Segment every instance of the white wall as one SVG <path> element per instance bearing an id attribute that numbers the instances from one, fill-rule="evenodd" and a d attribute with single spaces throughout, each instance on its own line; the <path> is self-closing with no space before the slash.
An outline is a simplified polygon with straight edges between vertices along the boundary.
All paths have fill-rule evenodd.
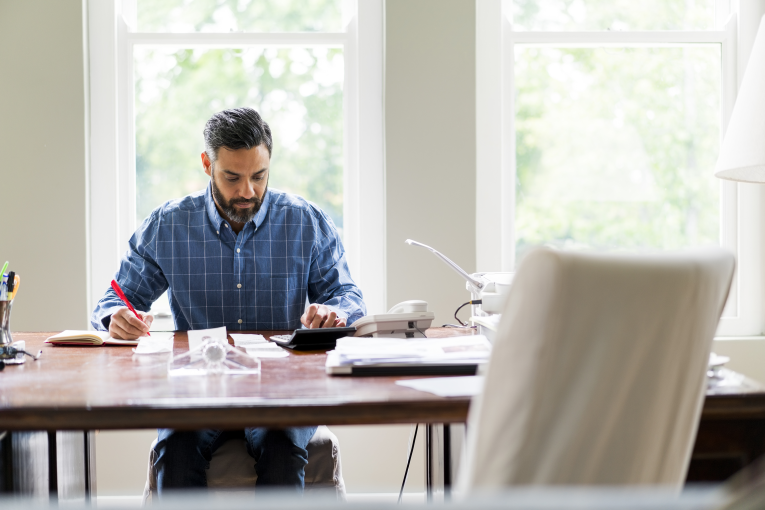
<path id="1" fill-rule="evenodd" d="M 14 304 L 11 323 L 13 330 L 46 331 L 87 327 L 86 206 L 85 93 L 82 18 L 82 0 L 61 0 L 53 2 L 42 0 L 0 0 L 0 143 L 0 187 L 4 212 L 0 221 L 0 265 L 9 259 L 11 268 L 21 276 L 22 284 Z"/>
<path id="2" fill-rule="evenodd" d="M 475 5 L 473 0 L 386 0 L 386 85 L 385 89 L 388 294 L 388 306 L 407 299 L 425 299 L 436 314 L 435 325 L 454 322 L 453 313 L 459 305 L 470 299 L 464 280 L 428 251 L 403 244 L 407 237 L 429 245 L 446 255 L 470 273 L 475 271 L 475 48 Z"/>

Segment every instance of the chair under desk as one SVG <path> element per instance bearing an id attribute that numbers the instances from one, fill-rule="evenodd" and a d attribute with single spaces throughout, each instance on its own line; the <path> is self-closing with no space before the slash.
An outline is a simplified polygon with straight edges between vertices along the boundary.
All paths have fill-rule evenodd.
<path id="1" fill-rule="evenodd" d="M 465 423 L 470 403 L 470 398 L 444 398 L 394 384 L 403 377 L 332 377 L 325 373 L 326 354 L 322 352 L 290 353 L 287 358 L 263 359 L 261 378 L 228 377 L 210 381 L 203 377 L 168 378 L 166 369 L 167 355 L 134 356 L 130 347 L 54 347 L 43 342 L 56 332 L 30 333 L 14 333 L 15 340 L 26 340 L 29 350 L 43 349 L 42 359 L 19 366 L 8 366 L 0 375 L 0 431 L 49 431 L 48 438 L 55 438 L 55 431 L 86 431 L 82 441 L 86 493 L 94 485 L 88 481 L 94 476 L 92 430 L 164 428 L 188 429 L 211 428 L 234 429 L 256 426 L 273 427 L 309 425 L 428 424 L 426 442 L 430 450 L 426 479 L 430 492 L 438 479 L 448 487 L 452 479 L 449 441 L 441 441 L 436 452 L 432 438 L 437 424 L 445 424 L 444 435 L 449 433 L 448 423 Z M 721 481 L 765 452 L 765 385 L 741 377 L 739 385 L 710 390 L 707 394 L 687 481 Z M 53 447 L 48 458 L 51 475 L 50 491 L 56 496 L 56 451 Z M 174 355 L 188 350 L 187 334 L 180 331 L 175 338 Z M 452 330 L 433 328 L 427 331 L 429 336 L 457 334 Z M 260 332 L 267 337 L 285 332 Z M 438 465 L 443 466 L 444 473 L 434 472 Z"/>

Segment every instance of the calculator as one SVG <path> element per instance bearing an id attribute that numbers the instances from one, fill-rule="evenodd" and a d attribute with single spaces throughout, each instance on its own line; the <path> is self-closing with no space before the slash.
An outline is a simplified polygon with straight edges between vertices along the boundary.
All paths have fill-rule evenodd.
<path id="1" fill-rule="evenodd" d="M 270 337 L 271 341 L 282 347 L 289 349 L 298 351 L 321 350 L 335 349 L 337 339 L 349 336 L 353 336 L 356 330 L 356 327 L 337 327 L 335 328 L 297 329 L 290 335 L 274 335 Z"/>

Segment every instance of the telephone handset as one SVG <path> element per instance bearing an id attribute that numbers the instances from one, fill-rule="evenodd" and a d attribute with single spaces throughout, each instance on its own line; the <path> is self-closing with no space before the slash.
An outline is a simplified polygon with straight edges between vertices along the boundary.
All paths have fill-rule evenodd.
<path id="1" fill-rule="evenodd" d="M 356 330 L 355 336 L 361 337 L 424 338 L 424 332 L 431 324 L 435 317 L 434 313 L 427 310 L 427 302 L 419 300 L 403 301 L 391 308 L 387 314 L 370 315 L 362 318 L 353 323 Z"/>

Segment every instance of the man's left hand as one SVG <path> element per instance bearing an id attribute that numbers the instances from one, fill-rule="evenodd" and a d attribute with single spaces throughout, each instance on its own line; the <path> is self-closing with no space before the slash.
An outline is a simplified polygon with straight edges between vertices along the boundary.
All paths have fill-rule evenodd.
<path id="1" fill-rule="evenodd" d="M 301 323 L 309 329 L 339 327 L 345 327 L 346 323 L 346 319 L 337 317 L 336 313 L 326 306 L 318 304 L 310 304 L 301 318 Z"/>

